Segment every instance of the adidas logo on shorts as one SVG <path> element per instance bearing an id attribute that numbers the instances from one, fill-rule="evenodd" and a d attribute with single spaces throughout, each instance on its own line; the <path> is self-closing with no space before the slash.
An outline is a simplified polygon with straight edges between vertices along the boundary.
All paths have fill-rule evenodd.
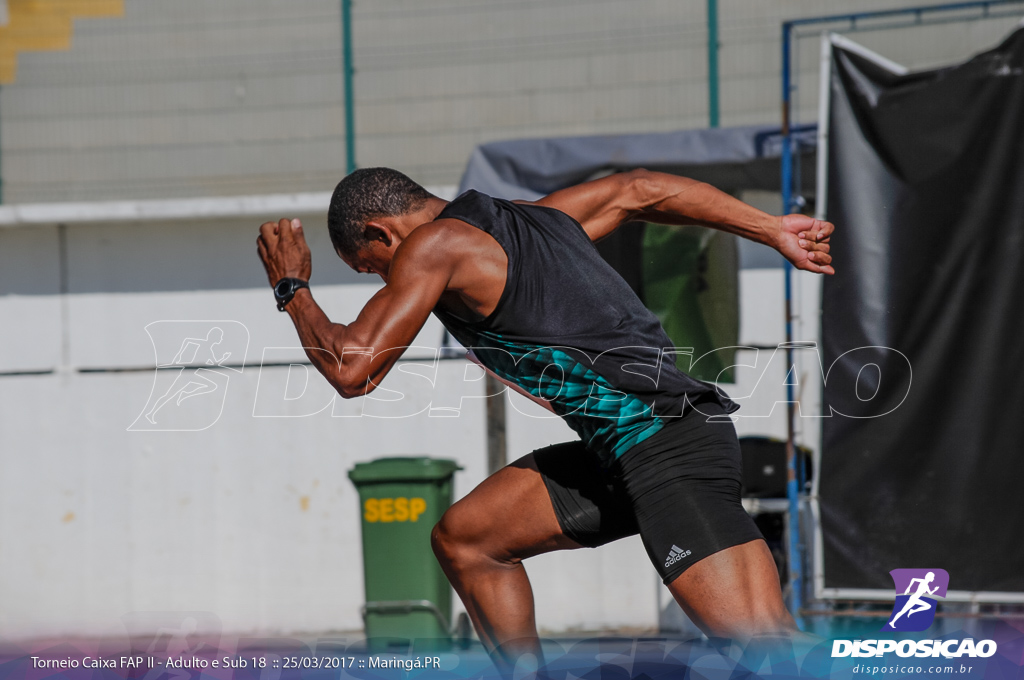
<path id="1" fill-rule="evenodd" d="M 673 544 L 665 563 L 666 568 L 679 561 L 691 555 L 691 550 L 684 550 Z"/>

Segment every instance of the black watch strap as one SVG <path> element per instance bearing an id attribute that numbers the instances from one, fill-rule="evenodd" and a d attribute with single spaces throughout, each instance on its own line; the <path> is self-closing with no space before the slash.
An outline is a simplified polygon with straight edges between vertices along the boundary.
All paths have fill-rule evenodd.
<path id="1" fill-rule="evenodd" d="M 278 310 L 283 312 L 287 303 L 291 301 L 297 291 L 303 288 L 309 288 L 308 281 L 292 277 L 286 277 L 279 280 L 274 286 L 273 290 L 277 305 Z"/>

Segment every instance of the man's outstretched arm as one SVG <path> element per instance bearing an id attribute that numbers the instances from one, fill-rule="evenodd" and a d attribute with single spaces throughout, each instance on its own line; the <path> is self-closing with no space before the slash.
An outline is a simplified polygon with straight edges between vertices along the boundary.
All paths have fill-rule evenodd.
<path id="1" fill-rule="evenodd" d="M 771 216 L 705 183 L 674 175 L 638 169 L 589 182 L 553 193 L 535 203 L 561 210 L 576 219 L 594 241 L 608 235 L 624 223 L 632 221 L 645 221 L 665 224 L 706 226 L 728 232 L 773 247 L 798 268 L 818 273 L 833 274 L 828 242 L 834 225 L 802 215 Z"/>
<path id="2" fill-rule="evenodd" d="M 451 274 L 451 264 L 438 255 L 443 250 L 432 246 L 431 239 L 436 238 L 428 229 L 407 239 L 397 250 L 392 262 L 387 284 L 370 299 L 351 324 L 333 323 L 317 304 L 308 288 L 300 289 L 285 307 L 294 324 L 309 360 L 343 397 L 348 398 L 364 395 L 376 387 L 416 336 L 444 291 Z M 293 277 L 308 281 L 311 273 L 310 253 L 298 220 L 284 220 L 262 224 L 258 241 L 258 251 L 272 286 L 283 277 Z"/>

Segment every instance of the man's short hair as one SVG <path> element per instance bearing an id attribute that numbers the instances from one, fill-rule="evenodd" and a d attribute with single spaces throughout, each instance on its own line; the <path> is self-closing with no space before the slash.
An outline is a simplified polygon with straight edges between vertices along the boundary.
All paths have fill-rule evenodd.
<path id="1" fill-rule="evenodd" d="M 328 213 L 328 227 L 330 236 L 335 249 L 347 255 L 354 255 L 368 243 L 365 228 L 367 222 L 380 217 L 404 215 L 419 209 L 432 194 L 402 173 L 389 168 L 378 167 L 359 169 L 346 176 L 337 186 L 333 194 Z"/>

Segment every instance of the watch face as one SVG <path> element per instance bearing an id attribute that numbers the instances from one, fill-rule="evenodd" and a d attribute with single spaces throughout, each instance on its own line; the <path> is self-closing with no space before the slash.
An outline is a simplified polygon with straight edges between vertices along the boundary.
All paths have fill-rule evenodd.
<path id="1" fill-rule="evenodd" d="M 283 279 L 276 284 L 275 289 L 275 295 L 279 297 L 284 297 L 290 293 L 292 289 L 292 282 L 287 279 Z"/>

